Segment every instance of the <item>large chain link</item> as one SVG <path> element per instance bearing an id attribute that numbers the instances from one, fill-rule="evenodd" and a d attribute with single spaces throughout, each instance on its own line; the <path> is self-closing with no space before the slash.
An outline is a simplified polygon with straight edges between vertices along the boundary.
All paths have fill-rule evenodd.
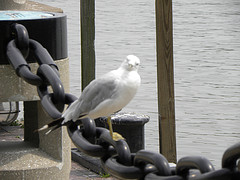
<path id="1" fill-rule="evenodd" d="M 240 165 L 239 161 L 240 157 L 240 143 L 238 143 L 226 150 L 222 159 L 222 169 L 216 170 L 208 159 L 198 156 L 190 156 L 182 158 L 178 161 L 177 165 L 170 167 L 168 161 L 163 155 L 149 151 L 141 150 L 136 153 L 131 153 L 128 145 L 125 140 L 113 141 L 108 130 L 104 128 L 96 127 L 95 121 L 88 118 L 85 118 L 69 125 L 68 128 L 68 133 L 72 141 L 78 149 L 88 155 L 101 158 L 103 168 L 112 175 L 122 179 L 171 180 L 235 180 L 240 179 Z M 50 116 L 54 119 L 61 117 L 65 104 L 70 104 L 77 99 L 74 95 L 65 93 L 64 88 L 59 77 L 58 68 L 46 49 L 42 47 L 42 45 L 35 40 L 29 39 L 27 29 L 22 25 L 14 23 L 13 28 L 14 39 L 9 42 L 7 46 L 7 55 L 11 64 L 15 70 L 16 74 L 30 84 L 37 86 L 37 90 L 43 107 Z M 25 59 L 27 58 L 29 52 L 33 53 L 35 58 L 39 65 L 37 72 L 37 74 L 33 74 Z M 48 93 L 48 86 L 52 87 L 54 93 Z M 196 168 L 199 171 L 191 171 Z"/>
<path id="2" fill-rule="evenodd" d="M 61 81 L 57 66 L 48 52 L 41 44 L 34 40 L 29 38 L 28 31 L 23 25 L 19 24 L 13 24 L 12 27 L 13 31 L 12 31 L 14 39 L 9 42 L 7 46 L 7 56 L 12 66 L 15 70 L 16 74 L 28 83 L 32 85 L 37 86 L 37 91 L 42 103 L 43 107 L 48 114 L 54 119 L 60 118 L 62 114 L 61 113 L 64 109 L 64 105 L 72 103 L 76 98 L 74 95 L 68 94 L 64 92 L 64 88 Z M 28 56 L 29 52 L 32 52 L 36 61 L 39 65 L 37 70 L 37 74 L 32 73 L 30 67 L 25 60 Z M 51 86 L 53 93 L 49 93 L 48 86 Z"/>

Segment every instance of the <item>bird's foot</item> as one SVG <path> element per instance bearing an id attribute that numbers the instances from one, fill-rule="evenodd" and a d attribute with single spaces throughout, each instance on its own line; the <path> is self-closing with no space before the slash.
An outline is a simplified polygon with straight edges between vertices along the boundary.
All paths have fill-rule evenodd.
<path id="1" fill-rule="evenodd" d="M 113 132 L 112 138 L 114 141 L 125 140 L 125 138 L 123 138 L 123 136 L 116 132 Z"/>

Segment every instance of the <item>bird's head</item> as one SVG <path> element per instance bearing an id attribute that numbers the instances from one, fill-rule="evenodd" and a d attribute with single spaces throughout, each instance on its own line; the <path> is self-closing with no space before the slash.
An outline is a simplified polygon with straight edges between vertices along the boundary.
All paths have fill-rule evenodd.
<path id="1" fill-rule="evenodd" d="M 130 71 L 137 71 L 139 67 L 140 63 L 140 59 L 134 55 L 128 55 L 124 61 L 123 62 L 121 66 L 122 67 L 127 70 Z"/>

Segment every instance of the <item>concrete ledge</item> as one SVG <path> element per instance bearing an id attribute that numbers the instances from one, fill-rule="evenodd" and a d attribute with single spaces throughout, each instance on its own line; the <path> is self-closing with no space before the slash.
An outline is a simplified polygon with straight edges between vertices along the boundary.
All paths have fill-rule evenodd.
<path id="1" fill-rule="evenodd" d="M 63 174 L 62 171 L 63 166 L 62 162 L 54 159 L 40 149 L 32 146 L 26 142 L 0 142 L 0 174 L 1 180 L 18 179 L 30 179 L 34 177 L 42 179 L 50 177 L 53 179 L 68 179 L 70 173 Z"/>

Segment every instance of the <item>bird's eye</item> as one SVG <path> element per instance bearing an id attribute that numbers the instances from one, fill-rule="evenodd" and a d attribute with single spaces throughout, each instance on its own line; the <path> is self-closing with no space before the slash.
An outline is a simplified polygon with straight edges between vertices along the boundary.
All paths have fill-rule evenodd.
<path id="1" fill-rule="evenodd" d="M 137 62 L 136 61 L 135 65 L 138 66 L 141 64 Z"/>

